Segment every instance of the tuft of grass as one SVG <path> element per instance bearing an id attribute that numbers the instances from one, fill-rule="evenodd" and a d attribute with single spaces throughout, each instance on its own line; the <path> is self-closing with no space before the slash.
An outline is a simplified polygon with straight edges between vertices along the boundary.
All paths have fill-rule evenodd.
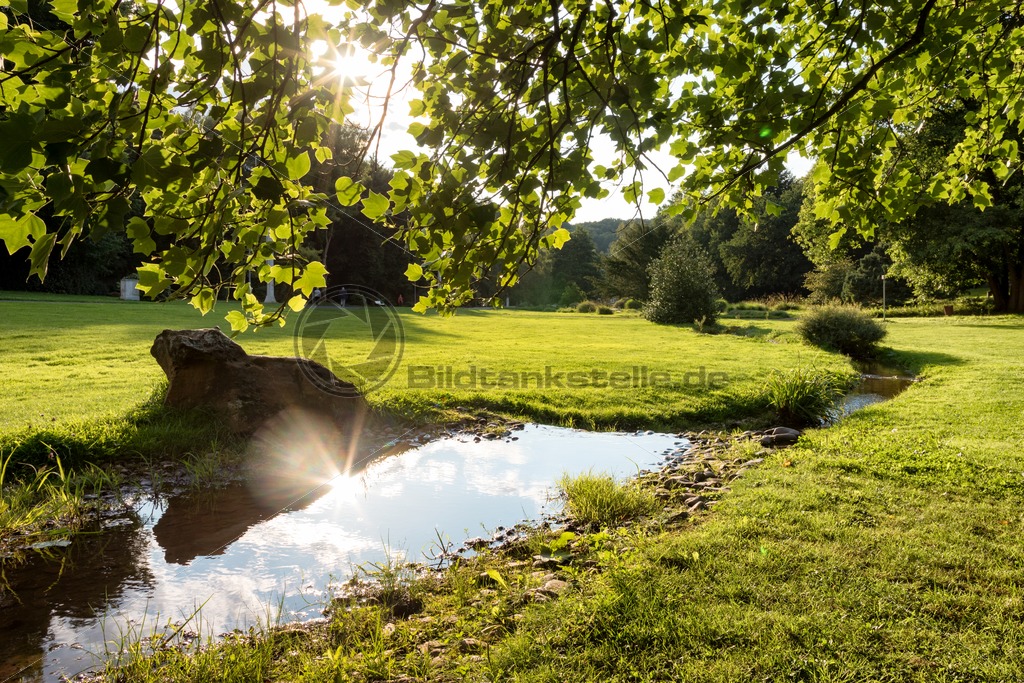
<path id="1" fill-rule="evenodd" d="M 824 372 L 811 368 L 797 368 L 786 372 L 774 371 L 767 377 L 764 383 L 763 392 L 768 405 L 775 410 L 783 422 L 800 426 L 819 424 L 825 419 L 838 400 L 842 397 L 849 382 L 833 373 Z"/>
<path id="2" fill-rule="evenodd" d="M 559 487 L 565 497 L 565 507 L 568 514 L 583 524 L 601 526 L 612 526 L 634 519 L 653 514 L 658 508 L 657 500 L 651 493 L 634 485 L 618 483 L 610 474 L 585 473 L 575 476 L 563 475 L 559 482 Z"/>
<path id="3" fill-rule="evenodd" d="M 598 305 L 591 301 L 583 301 L 576 305 L 575 312 L 582 313 L 595 313 L 598 309 Z"/>
<path id="4" fill-rule="evenodd" d="M 38 537 L 63 535 L 74 531 L 80 527 L 86 512 L 85 493 L 95 493 L 104 488 L 115 488 L 116 482 L 112 475 L 90 463 L 81 471 L 72 474 L 65 469 L 59 457 L 53 456 L 52 464 L 31 468 L 31 476 L 11 477 L 12 452 L 4 456 L 0 453 L 0 549 L 7 547 L 16 539 L 21 542 L 34 540 Z"/>
<path id="5" fill-rule="evenodd" d="M 615 312 L 613 308 L 605 305 L 599 305 L 597 308 L 597 313 L 600 315 L 611 315 Z"/>
<path id="6" fill-rule="evenodd" d="M 886 336 L 886 329 L 858 308 L 845 306 L 824 306 L 812 310 L 802 317 L 797 327 L 798 333 L 808 342 L 818 347 L 839 352 L 855 358 L 864 358 L 874 356 L 877 350 L 877 343 Z"/>

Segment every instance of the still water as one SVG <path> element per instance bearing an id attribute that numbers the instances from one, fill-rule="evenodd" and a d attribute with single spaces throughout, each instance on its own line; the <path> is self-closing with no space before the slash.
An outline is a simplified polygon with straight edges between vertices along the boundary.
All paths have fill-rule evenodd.
<path id="1" fill-rule="evenodd" d="M 539 516 L 556 503 L 551 500 L 554 483 L 564 472 L 605 472 L 624 477 L 657 463 L 663 454 L 681 445 L 673 435 L 602 433 L 529 425 L 501 439 L 474 441 L 473 437 L 448 437 L 372 462 L 356 475 L 335 477 L 326 484 L 294 476 L 304 468 L 284 453 L 284 465 L 248 483 L 165 498 L 141 497 L 123 518 L 108 520 L 98 533 L 78 536 L 69 546 L 42 548 L 25 564 L 5 569 L 0 584 L 0 681 L 52 681 L 102 664 L 105 645 L 112 648 L 123 635 L 150 635 L 171 623 L 184 621 L 201 605 L 200 617 L 187 626 L 205 636 L 262 625 L 271 620 L 289 621 L 319 617 L 330 583 L 350 577 L 357 566 L 398 555 L 421 561 L 441 537 L 456 542 Z"/>

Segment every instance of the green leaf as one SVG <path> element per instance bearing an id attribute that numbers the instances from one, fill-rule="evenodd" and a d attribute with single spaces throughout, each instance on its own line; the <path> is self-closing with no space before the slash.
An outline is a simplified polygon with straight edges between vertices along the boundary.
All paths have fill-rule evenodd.
<path id="1" fill-rule="evenodd" d="M 338 201 L 341 206 L 353 206 L 358 202 L 364 190 L 363 186 L 350 178 L 344 176 L 339 178 L 335 183 L 336 194 Z"/>
<path id="2" fill-rule="evenodd" d="M 410 263 L 405 272 L 405 276 L 412 282 L 417 282 L 423 278 L 423 269 L 418 263 Z"/>
<path id="3" fill-rule="evenodd" d="M 45 279 L 47 271 L 49 258 L 55 243 L 57 237 L 57 233 L 48 233 L 41 236 L 32 246 L 29 258 L 30 262 L 30 275 L 37 275 L 41 281 Z"/>
<path id="4" fill-rule="evenodd" d="M 314 261 L 307 264 L 302 274 L 293 284 L 293 288 L 302 292 L 307 299 L 311 295 L 314 288 L 326 287 L 326 280 L 327 268 L 320 262 Z"/>
<path id="5" fill-rule="evenodd" d="M 407 150 L 403 150 L 392 155 L 391 157 L 394 162 L 394 167 L 398 169 L 407 169 L 412 168 L 415 166 L 417 158 L 416 154 Z"/>
<path id="6" fill-rule="evenodd" d="M 316 149 L 315 154 L 316 161 L 320 163 L 323 163 L 333 158 L 333 150 L 329 147 L 321 146 Z"/>
<path id="7" fill-rule="evenodd" d="M 35 130 L 35 123 L 31 116 L 19 113 L 10 116 L 8 120 L 0 122 L 0 171 L 16 173 L 30 166 L 32 162 L 33 141 Z"/>
<path id="8" fill-rule="evenodd" d="M 194 294 L 190 300 L 191 305 L 205 315 L 212 309 L 215 303 L 216 299 L 214 291 L 208 287 L 204 287 Z"/>
<path id="9" fill-rule="evenodd" d="M 303 152 L 297 156 L 288 158 L 286 164 L 289 179 L 294 180 L 298 180 L 304 177 L 311 169 L 311 164 L 308 152 Z"/>
<path id="10" fill-rule="evenodd" d="M 128 222 L 126 229 L 128 237 L 132 240 L 134 253 L 139 253 L 146 256 L 156 251 L 156 243 L 152 238 L 148 223 L 142 217 L 134 216 Z"/>
<path id="11" fill-rule="evenodd" d="M 371 191 L 366 199 L 363 200 L 363 204 L 362 213 L 370 219 L 375 220 L 383 216 L 390 206 L 390 202 L 386 196 Z"/>
<path id="12" fill-rule="evenodd" d="M 0 238 L 5 244 L 9 254 L 13 254 L 24 247 L 31 245 L 33 241 L 39 240 L 46 232 L 46 224 L 34 214 L 27 214 L 18 220 L 7 214 L 0 214 Z"/>
<path id="13" fill-rule="evenodd" d="M 829 235 L 829 248 L 833 250 L 837 249 L 842 239 L 846 232 L 846 228 L 841 228 L 834 232 Z"/>
<path id="14" fill-rule="evenodd" d="M 661 188 L 653 188 L 648 194 L 649 202 L 654 204 L 659 205 L 664 201 L 665 197 L 665 190 Z"/>
<path id="15" fill-rule="evenodd" d="M 73 23 L 75 13 L 78 11 L 78 0 L 52 0 L 52 12 L 57 18 L 66 23 Z"/>
<path id="16" fill-rule="evenodd" d="M 233 310 L 228 313 L 225 317 L 225 319 L 229 324 L 233 332 L 243 332 L 248 329 L 249 323 L 245 316 L 241 311 Z"/>
<path id="17" fill-rule="evenodd" d="M 557 249 L 561 249 L 563 245 L 571 239 L 571 235 L 567 229 L 563 228 L 560 228 L 553 232 L 548 238 L 548 246 Z"/>
<path id="18" fill-rule="evenodd" d="M 504 578 L 495 568 L 489 568 L 485 570 L 488 577 L 489 577 L 502 587 L 503 589 L 508 590 L 509 586 Z"/>
<path id="19" fill-rule="evenodd" d="M 137 288 L 150 298 L 154 298 L 163 291 L 171 284 L 171 280 L 166 277 L 163 268 L 159 265 L 154 263 L 149 263 L 137 268 L 137 273 L 139 278 L 139 282 Z"/>

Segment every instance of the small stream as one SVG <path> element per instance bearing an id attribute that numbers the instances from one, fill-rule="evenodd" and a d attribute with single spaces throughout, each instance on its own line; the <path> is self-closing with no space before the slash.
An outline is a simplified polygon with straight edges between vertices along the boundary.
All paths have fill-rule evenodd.
<path id="1" fill-rule="evenodd" d="M 416 562 L 436 549 L 440 538 L 459 544 L 471 536 L 489 536 L 496 528 L 539 517 L 552 506 L 552 487 L 562 473 L 607 472 L 623 478 L 657 464 L 665 454 L 685 447 L 688 443 L 670 434 L 597 433 L 529 424 L 499 440 L 447 437 L 372 462 L 358 475 L 333 478 L 327 486 L 298 475 L 305 467 L 296 461 L 255 482 L 161 498 L 143 495 L 122 518 L 106 520 L 101 533 L 77 535 L 69 546 L 44 548 L 25 563 L 5 570 L 0 585 L 0 681 L 54 681 L 103 664 L 105 646 L 116 652 L 118 640 L 164 632 L 168 624 L 182 621 L 201 605 L 200 619 L 186 626 L 206 638 L 236 629 L 319 617 L 333 584 L 351 577 L 357 566 L 398 556 Z"/>
<path id="2" fill-rule="evenodd" d="M 861 375 L 858 384 L 848 393 L 837 407 L 835 414 L 830 416 L 830 421 L 835 421 L 865 407 L 891 399 L 898 395 L 919 380 L 896 368 L 872 361 L 854 363 Z"/>
<path id="3" fill-rule="evenodd" d="M 189 621 L 183 633 L 206 639 L 234 630 L 319 617 L 334 585 L 357 573 L 359 567 L 396 558 L 422 562 L 448 546 L 557 511 L 552 488 L 562 473 L 605 472 L 624 478 L 658 465 L 665 455 L 686 449 L 688 442 L 672 434 L 590 432 L 529 424 L 498 439 L 463 435 L 443 438 L 372 461 L 358 474 L 337 476 L 339 458 L 308 462 L 306 449 L 287 438 L 277 464 L 260 462 L 254 477 L 221 488 L 185 491 L 169 497 L 141 494 L 121 517 L 107 518 L 94 532 L 76 535 L 70 544 L 41 548 L 22 564 L 0 570 L 0 681 L 55 681 L 100 666 L 122 639 L 137 640 L 186 621 L 201 606 L 200 617 Z M 840 403 L 830 421 L 897 395 L 917 380 L 894 369 L 874 364 L 859 367 L 862 382 Z"/>

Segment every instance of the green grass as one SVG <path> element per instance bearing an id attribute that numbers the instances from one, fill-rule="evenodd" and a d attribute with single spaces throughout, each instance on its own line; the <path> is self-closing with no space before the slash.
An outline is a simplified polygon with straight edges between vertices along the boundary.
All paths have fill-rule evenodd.
<path id="1" fill-rule="evenodd" d="M 423 602 L 421 614 L 399 619 L 384 604 L 338 609 L 326 624 L 236 639 L 191 658 L 170 650 L 132 664 L 127 680 L 419 680 L 956 681 L 1015 681 L 1024 679 L 1024 541 L 1024 320 L 1018 317 L 952 318 L 899 319 L 886 323 L 891 362 L 925 378 L 891 401 L 863 409 L 829 428 L 809 430 L 794 448 L 763 454 L 764 463 L 747 470 L 711 510 L 679 523 L 646 522 L 577 535 L 541 532 L 502 555 L 485 554 L 411 587 Z M 562 371 L 595 367 L 611 370 L 643 365 L 676 373 L 701 367 L 727 373 L 730 381 L 715 391 L 675 385 L 660 389 L 412 389 L 402 373 L 371 401 L 413 415 L 437 417 L 449 406 L 480 406 L 551 421 L 606 426 L 692 424 L 757 414 L 767 406 L 760 387 L 773 368 L 811 367 L 848 373 L 847 361 L 798 343 L 790 320 L 765 320 L 763 336 L 699 335 L 686 328 L 659 327 L 629 316 L 575 316 L 522 312 L 465 311 L 452 319 L 408 315 L 406 363 L 518 371 L 553 366 Z M 120 419 L 147 397 L 161 377 L 147 348 L 160 328 L 210 324 L 177 305 L 53 305 L 59 313 L 45 314 L 41 305 L 2 302 L 5 430 L 20 430 L 40 412 L 57 418 Z M 250 352 L 288 353 L 288 333 L 274 330 L 244 338 Z M 564 583 L 559 593 L 547 588 L 550 569 L 534 569 L 532 560 L 557 546 L 564 563 L 552 572 Z M 32 354 L 75 361 L 64 368 L 30 360 Z M 101 369 L 108 384 L 92 385 Z"/>
<path id="2" fill-rule="evenodd" d="M 4 551 L 16 537 L 21 543 L 45 541 L 63 537 L 78 529 L 88 508 L 85 497 L 87 492 L 96 493 L 102 489 L 112 487 L 117 483 L 113 477 L 95 465 L 89 465 L 74 474 L 66 471 L 59 458 L 53 457 L 50 464 L 33 468 L 31 476 L 14 478 L 11 474 L 12 453 L 0 454 L 0 551 Z"/>
<path id="3" fill-rule="evenodd" d="M 574 476 L 564 475 L 559 482 L 559 487 L 565 498 L 565 510 L 571 517 L 585 525 L 595 525 L 612 526 L 652 514 L 658 509 L 657 500 L 650 492 L 637 487 L 617 482 L 611 475 L 587 473 Z"/>
<path id="4" fill-rule="evenodd" d="M 202 653 L 214 676 L 241 680 L 247 670 L 266 680 L 372 680 L 408 678 L 423 680 L 613 681 L 1016 681 L 1024 679 L 1024 426 L 1024 319 L 904 319 L 888 324 L 896 361 L 927 379 L 890 401 L 864 409 L 830 428 L 809 430 L 796 447 L 768 454 L 764 462 L 735 480 L 715 508 L 678 525 L 642 524 L 581 535 L 544 533 L 508 552 L 458 564 L 442 575 L 422 580 L 423 612 L 406 619 L 393 619 L 384 608 L 373 605 L 335 612 L 328 624 L 228 644 Z M 570 557 L 556 573 L 567 585 L 559 595 L 538 594 L 547 578 L 528 561 L 544 544 L 564 546 Z M 188 680 L 187 658 L 163 652 L 159 666 L 136 670 L 132 680 Z M 753 447 L 737 448 L 737 456 L 749 457 Z"/>
<path id="5" fill-rule="evenodd" d="M 796 426 L 815 425 L 825 419 L 845 392 L 843 391 L 855 380 L 854 376 L 843 377 L 809 367 L 807 368 L 796 368 L 786 372 L 774 371 L 766 379 L 764 389 L 770 407 L 774 409 L 783 423 Z"/>
<path id="6" fill-rule="evenodd" d="M 770 369 L 795 367 L 809 363 L 838 370 L 846 367 L 845 361 L 797 343 L 790 321 L 759 321 L 763 336 L 713 338 L 695 334 L 687 328 L 655 326 L 636 316 L 566 316 L 524 311 L 464 310 L 451 319 L 402 312 L 406 341 L 402 365 L 386 387 L 368 396 L 373 405 L 422 419 L 443 419 L 447 408 L 459 406 L 490 410 L 551 423 L 606 428 L 666 427 L 673 428 L 733 420 L 765 413 L 759 385 Z M 29 428 L 38 430 L 84 420 L 119 420 L 149 398 L 164 376 L 148 350 L 160 330 L 221 325 L 228 305 L 222 303 L 206 318 L 182 303 L 118 303 L 107 305 L 57 300 L 52 303 L 0 301 L 0 314 L 6 322 L 0 332 L 0 431 L 8 434 Z M 540 389 L 533 374 L 523 379 L 528 388 L 458 387 L 410 388 L 410 371 L 442 376 L 441 366 L 464 372 L 477 371 L 550 374 L 552 381 Z M 669 385 L 618 389 L 565 386 L 568 373 L 632 373 L 634 368 L 669 373 Z M 252 354 L 293 355 L 291 330 L 273 328 L 245 334 L 237 340 Z M 340 327 L 337 354 L 364 358 L 370 347 L 361 330 Z M 725 377 L 710 389 L 700 378 L 701 369 Z"/>

